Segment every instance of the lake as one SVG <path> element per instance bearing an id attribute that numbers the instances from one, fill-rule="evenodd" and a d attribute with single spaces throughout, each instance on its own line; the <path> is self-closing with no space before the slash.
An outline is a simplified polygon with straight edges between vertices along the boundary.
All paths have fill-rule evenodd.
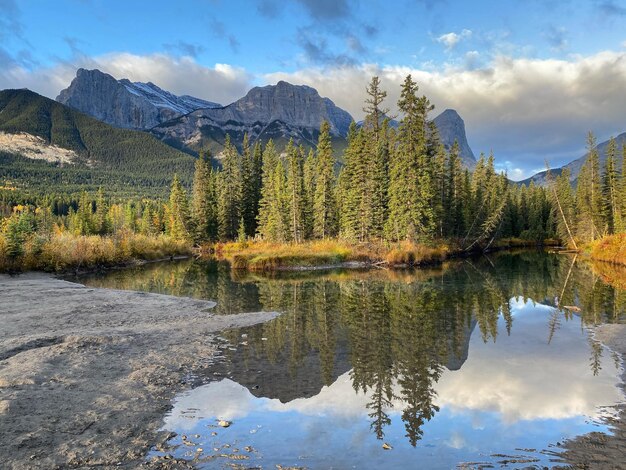
<path id="1" fill-rule="evenodd" d="M 80 281 L 90 286 L 136 290 L 214 300 L 216 315 L 261 311 L 282 312 L 274 321 L 252 327 L 227 331 L 219 338 L 220 360 L 188 378 L 193 387 L 176 398 L 162 428 L 178 434 L 170 440 L 173 456 L 191 460 L 200 468 L 260 467 L 347 468 L 521 468 L 559 465 L 560 442 L 593 431 L 612 432 L 606 420 L 615 415 L 614 405 L 626 401 L 620 384 L 621 358 L 594 340 L 589 327 L 604 322 L 626 321 L 626 292 L 610 286 L 586 264 L 570 256 L 533 251 L 519 251 L 451 261 L 439 267 L 410 270 L 284 272 L 267 275 L 233 272 L 227 264 L 187 260 L 153 264 L 82 277 Z"/>

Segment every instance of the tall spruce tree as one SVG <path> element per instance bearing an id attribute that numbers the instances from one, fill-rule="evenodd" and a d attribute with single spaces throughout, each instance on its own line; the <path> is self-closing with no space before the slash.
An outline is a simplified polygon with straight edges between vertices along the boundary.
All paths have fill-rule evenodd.
<path id="1" fill-rule="evenodd" d="M 256 230 L 257 222 L 260 182 L 259 165 L 260 157 L 259 159 L 260 147 L 255 147 L 254 154 L 250 146 L 249 137 L 245 132 L 242 147 L 241 175 L 242 185 L 241 208 L 241 216 L 244 221 L 244 230 L 248 236 L 254 236 Z"/>
<path id="2" fill-rule="evenodd" d="M 622 212 L 622 206 L 624 202 L 621 198 L 619 174 L 616 167 L 617 149 L 617 145 L 615 139 L 611 136 L 607 149 L 607 156 L 602 181 L 602 189 L 603 215 L 606 229 L 609 234 L 623 231 Z"/>
<path id="3" fill-rule="evenodd" d="M 289 214 L 289 225 L 290 239 L 298 243 L 302 242 L 305 236 L 306 198 L 304 189 L 303 166 L 302 155 L 299 149 L 295 146 L 291 138 L 286 150 L 287 156 L 287 172 L 286 191 L 288 200 Z"/>
<path id="4" fill-rule="evenodd" d="M 313 237 L 313 208 L 315 196 L 315 188 L 316 168 L 317 166 L 315 152 L 311 149 L 310 149 L 304 161 L 303 176 L 304 192 L 306 203 L 305 208 L 304 231 L 305 240 Z M 304 153 L 304 148 L 302 148 L 300 152 Z"/>
<path id="5" fill-rule="evenodd" d="M 395 240 L 404 239 L 421 239 L 433 236 L 436 228 L 433 209 L 430 204 L 433 198 L 434 190 L 432 179 L 432 164 L 427 155 L 427 131 L 428 113 L 434 108 L 425 96 L 418 97 L 417 93 L 419 88 L 410 75 L 403 82 L 398 108 L 404 115 L 401 122 L 398 135 L 398 144 L 392 156 L 390 165 L 389 204 L 389 216 L 386 226 L 388 237 Z"/>
<path id="6" fill-rule="evenodd" d="M 177 240 L 185 240 L 189 239 L 189 216 L 187 195 L 177 175 L 175 173 L 171 186 L 169 201 L 167 206 L 166 223 L 166 231 L 169 236 Z"/>
<path id="7" fill-rule="evenodd" d="M 229 135 L 227 135 L 223 153 L 222 165 L 222 169 L 219 173 L 218 182 L 218 235 L 221 240 L 231 240 L 236 239 L 242 215 L 241 212 L 242 179 L 241 158 L 231 141 Z"/>
<path id="8" fill-rule="evenodd" d="M 456 139 L 447 157 L 447 164 L 444 187 L 446 192 L 444 202 L 444 232 L 445 236 L 457 237 L 462 235 L 464 231 L 464 221 L 463 212 L 464 196 L 462 191 L 464 179 L 460 156 L 460 147 Z"/>
<path id="9" fill-rule="evenodd" d="M 373 76 L 366 89 L 367 96 L 363 110 L 365 112 L 364 127 L 372 132 L 374 141 L 377 145 L 380 139 L 382 124 L 386 116 L 389 111 L 388 108 L 383 108 L 382 104 L 387 95 L 386 91 L 380 89 L 380 80 L 378 76 Z"/>
<path id="10" fill-rule="evenodd" d="M 285 169 L 282 161 L 277 152 L 272 140 L 270 140 L 265 147 L 263 154 L 263 170 L 261 196 L 258 220 L 258 233 L 266 240 L 282 242 L 289 240 L 289 231 L 288 218 L 289 212 L 286 183 Z"/>
<path id="11" fill-rule="evenodd" d="M 313 205 L 313 233 L 316 238 L 328 238 L 336 235 L 338 227 L 337 212 L 335 198 L 335 174 L 334 169 L 335 159 L 334 159 L 330 133 L 330 125 L 327 120 L 322 122 L 317 148 L 315 179 L 315 189 Z"/>
<path id="12" fill-rule="evenodd" d="M 218 234 L 217 232 L 218 222 L 218 201 L 215 175 L 213 170 L 210 151 L 200 152 L 195 165 L 192 193 L 192 200 L 193 238 L 195 243 L 200 243 L 216 239 Z"/>
<path id="13" fill-rule="evenodd" d="M 584 240 L 590 241 L 595 239 L 601 234 L 601 218 L 602 211 L 601 202 L 601 181 L 600 174 L 599 155 L 596 146 L 596 139 L 592 132 L 589 132 L 587 138 L 587 157 L 578 177 L 576 196 L 576 206 L 578 214 L 577 229 L 577 234 Z"/>
<path id="14" fill-rule="evenodd" d="M 341 202 L 340 223 L 340 234 L 347 239 L 363 241 L 368 236 L 368 232 L 371 225 L 371 192 L 369 187 L 372 181 L 370 172 L 371 164 L 367 150 L 365 133 L 363 129 L 357 130 L 356 124 L 352 122 L 348 134 L 348 146 L 344 154 L 344 166 L 340 179 L 341 193 L 337 200 Z"/>
<path id="15" fill-rule="evenodd" d="M 392 148 L 391 137 L 392 132 L 389 127 L 389 119 L 384 119 L 377 139 L 367 138 L 366 146 L 366 150 L 370 156 L 371 172 L 371 185 L 370 189 L 371 193 L 371 213 L 370 234 L 372 238 L 382 238 L 384 234 L 385 223 L 387 218 L 388 206 L 389 174 L 389 162 L 390 148 Z"/>

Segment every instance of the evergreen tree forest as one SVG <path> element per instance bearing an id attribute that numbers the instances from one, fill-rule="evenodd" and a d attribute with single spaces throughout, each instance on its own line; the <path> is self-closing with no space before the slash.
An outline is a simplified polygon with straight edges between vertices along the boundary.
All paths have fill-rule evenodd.
<path id="1" fill-rule="evenodd" d="M 168 199 L 114 199 L 101 189 L 96 193 L 22 195 L 11 188 L 0 188 L 0 258 L 16 260 L 24 253 L 50 241 L 54 234 L 107 237 L 130 233 L 150 237 L 162 237 L 190 248 L 219 242 L 260 240 L 282 244 L 300 244 L 309 240 L 340 240 L 354 245 L 408 243 L 434 247 L 446 243 L 458 252 L 490 248 L 497 239 L 515 239 L 527 244 L 542 244 L 549 239 L 576 249 L 589 242 L 626 231 L 626 147 L 619 148 L 613 139 L 609 144 L 605 163 L 601 165 L 594 134 L 587 135 L 587 159 L 576 181 L 571 182 L 567 168 L 554 178 L 548 171 L 548 186 L 515 184 L 495 168 L 494 154 L 481 154 L 473 171 L 462 166 L 458 143 L 446 150 L 430 117 L 433 106 L 409 74 L 404 81 L 397 106 L 402 115 L 397 129 L 390 125 L 385 104 L 386 95 L 377 76 L 367 86 L 363 125 L 351 124 L 344 155 L 336 156 L 332 147 L 329 122 L 322 122 L 316 149 L 308 149 L 291 141 L 280 151 L 273 142 L 251 142 L 245 135 L 241 154 L 228 137 L 219 159 L 203 151 L 196 160 L 192 188 L 187 187 L 177 174 L 173 176 Z"/>
<path id="2" fill-rule="evenodd" d="M 420 95 L 418 86 L 409 75 L 403 83 L 398 107 L 403 115 L 398 129 L 390 127 L 384 100 L 386 95 L 377 76 L 369 83 L 364 109 L 366 115 L 363 126 L 350 125 L 348 144 L 339 164 L 332 148 L 328 122 L 322 123 L 317 148 L 309 151 L 291 141 L 281 153 L 271 140 L 263 147 L 259 142 L 252 149 L 246 137 L 241 155 L 228 139 L 221 160 L 221 169 L 215 170 L 210 158 L 205 154 L 196 167 L 188 230 L 196 243 L 238 240 L 254 238 L 281 243 L 298 243 L 312 239 L 341 239 L 357 243 L 372 241 L 433 243 L 439 240 L 455 240 L 461 249 L 488 248 L 495 239 L 515 237 L 538 243 L 550 238 L 557 238 L 569 245 L 574 239 L 584 242 L 625 230 L 626 202 L 623 161 L 626 150 L 611 146 L 605 168 L 600 168 L 594 137 L 590 134 L 588 141 L 589 156 L 576 185 L 571 185 L 566 171 L 546 187 L 517 185 L 495 170 L 494 155 L 481 154 L 474 171 L 462 167 L 458 143 L 447 152 L 429 115 L 434 108 L 426 96 Z"/>

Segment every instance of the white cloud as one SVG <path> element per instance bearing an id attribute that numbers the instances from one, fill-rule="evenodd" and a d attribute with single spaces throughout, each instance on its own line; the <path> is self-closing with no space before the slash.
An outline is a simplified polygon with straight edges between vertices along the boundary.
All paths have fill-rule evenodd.
<path id="1" fill-rule="evenodd" d="M 97 68 L 118 78 L 127 78 L 133 81 L 151 81 L 161 87 L 176 94 L 187 94 L 217 102 L 227 104 L 239 98 L 247 92 L 251 85 L 252 76 L 243 69 L 226 64 L 217 64 L 213 67 L 206 67 L 199 64 L 191 57 L 176 57 L 166 54 L 138 55 L 127 53 L 112 53 L 92 58 L 81 56 L 70 62 L 63 62 L 49 68 L 44 68 L 31 71 L 17 65 L 0 70 L 0 89 L 9 88 L 29 88 L 48 97 L 55 98 L 60 90 L 68 86 L 75 75 L 77 68 Z"/>
<path id="2" fill-rule="evenodd" d="M 394 65 L 380 66 L 374 64 L 330 69 L 309 69 L 288 73 L 272 73 L 265 76 L 266 83 L 273 83 L 280 79 L 313 86 L 324 96 L 330 97 L 339 106 L 351 112 L 356 119 L 361 118 L 366 85 L 373 74 L 380 76 L 383 88 L 389 93 L 385 104 L 393 110 L 399 96 L 400 86 L 406 75 L 411 74 L 423 93 L 436 105 L 435 115 L 446 108 L 455 108 L 465 120 L 469 142 L 476 154 L 493 149 L 497 160 L 507 159 L 513 161 L 516 167 L 543 167 L 545 157 L 553 164 L 564 163 L 583 154 L 586 131 L 592 130 L 602 139 L 624 131 L 623 111 L 626 107 L 626 95 L 622 92 L 626 79 L 626 52 L 606 52 L 585 57 L 578 56 L 567 59 L 515 59 L 505 56 L 495 57 L 488 66 L 472 69 L 452 65 L 437 70 Z"/>
<path id="3" fill-rule="evenodd" d="M 206 67 L 189 57 L 178 58 L 166 54 L 138 55 L 126 53 L 114 53 L 92 58 L 82 57 L 47 68 L 29 70 L 13 63 L 0 68 L 0 89 L 26 87 L 53 98 L 72 81 L 77 67 L 98 68 L 118 78 L 152 82 L 177 94 L 188 94 L 225 104 L 232 102 L 245 94 L 254 82 L 275 83 L 280 80 L 313 86 L 324 96 L 331 98 L 337 105 L 349 111 L 357 120 L 361 118 L 366 85 L 373 75 L 379 75 L 388 94 L 386 104 L 394 114 L 401 84 L 407 74 L 411 74 L 423 93 L 437 106 L 434 115 L 447 108 L 455 108 L 465 120 L 469 143 L 476 154 L 493 149 L 497 161 L 510 160 L 509 169 L 543 168 L 546 157 L 552 165 L 563 164 L 583 154 L 586 131 L 593 130 L 601 140 L 625 131 L 623 111 L 626 107 L 626 95 L 623 90 L 626 79 L 626 51 L 607 51 L 588 56 L 572 56 L 566 59 L 528 59 L 500 55 L 486 62 L 489 58 L 470 50 L 459 63 L 436 67 L 432 64 L 415 67 L 392 65 L 365 64 L 330 68 L 308 68 L 289 73 L 277 72 L 255 77 L 244 69 L 225 64 Z"/>
<path id="4" fill-rule="evenodd" d="M 472 31 L 467 29 L 463 29 L 460 33 L 451 32 L 442 35 L 436 38 L 436 41 L 444 45 L 447 50 L 451 50 L 462 40 L 471 37 Z"/>

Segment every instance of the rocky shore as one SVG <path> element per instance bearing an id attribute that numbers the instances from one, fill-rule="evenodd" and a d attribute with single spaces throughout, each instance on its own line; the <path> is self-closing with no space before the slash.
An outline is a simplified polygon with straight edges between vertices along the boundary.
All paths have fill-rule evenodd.
<path id="1" fill-rule="evenodd" d="M 220 355 L 216 340 L 218 332 L 231 327 L 240 327 L 270 320 L 278 314 L 267 312 L 222 316 L 211 314 L 212 302 L 137 292 L 89 288 L 44 274 L 32 273 L 13 277 L 0 274 L 0 453 L 4 469 L 102 468 L 185 468 L 188 464 L 170 459 L 144 461 L 149 449 L 165 441 L 168 436 L 158 430 L 175 394 L 190 386 L 190 374 L 210 365 Z"/>

